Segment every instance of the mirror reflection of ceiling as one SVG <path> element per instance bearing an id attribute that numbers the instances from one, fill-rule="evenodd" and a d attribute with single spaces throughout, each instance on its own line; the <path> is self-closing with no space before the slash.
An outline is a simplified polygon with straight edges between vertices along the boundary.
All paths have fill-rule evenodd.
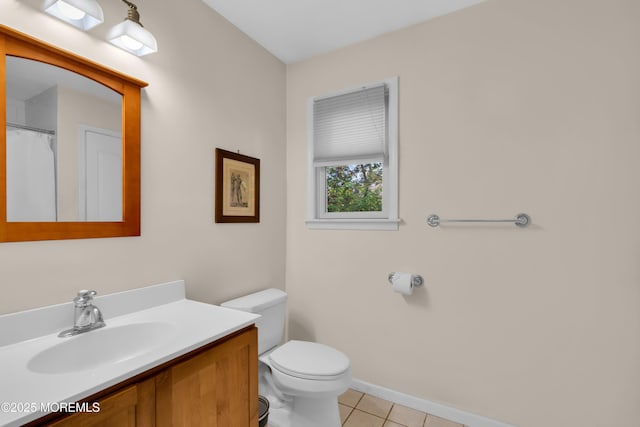
<path id="1" fill-rule="evenodd" d="M 88 94 L 113 103 L 121 103 L 121 95 L 87 78 L 58 67 L 52 66 L 44 63 L 11 56 L 7 56 L 6 63 L 7 82 L 12 84 L 7 84 L 6 93 L 7 97 L 16 100 L 25 101 L 41 93 L 51 87 L 59 84 L 75 91 Z"/>

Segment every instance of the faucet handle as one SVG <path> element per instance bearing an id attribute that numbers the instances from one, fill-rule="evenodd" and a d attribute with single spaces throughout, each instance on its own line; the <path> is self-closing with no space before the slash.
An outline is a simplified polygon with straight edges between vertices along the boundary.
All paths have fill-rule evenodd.
<path id="1" fill-rule="evenodd" d="M 93 298 L 97 293 L 96 291 L 92 290 L 80 290 L 77 294 L 73 301 L 75 302 L 76 306 L 84 306 L 89 304 L 93 299 Z"/>

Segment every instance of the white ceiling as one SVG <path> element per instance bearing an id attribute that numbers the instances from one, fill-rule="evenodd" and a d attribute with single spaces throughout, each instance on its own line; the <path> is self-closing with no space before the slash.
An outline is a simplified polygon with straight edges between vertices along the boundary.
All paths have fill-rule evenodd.
<path id="1" fill-rule="evenodd" d="M 208 5 L 282 61 L 286 63 L 292 63 L 405 27 L 479 3 L 486 0 L 202 0 Z"/>

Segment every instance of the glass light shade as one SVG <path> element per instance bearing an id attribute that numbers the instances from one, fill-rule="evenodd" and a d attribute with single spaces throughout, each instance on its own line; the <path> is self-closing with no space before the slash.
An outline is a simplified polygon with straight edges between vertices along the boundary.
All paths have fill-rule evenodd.
<path id="1" fill-rule="evenodd" d="M 154 36 L 147 30 L 132 20 L 127 19 L 122 22 L 111 29 L 107 36 L 108 41 L 114 45 L 128 52 L 138 56 L 143 56 L 152 53 L 157 52 L 157 42 Z"/>
<path id="2" fill-rule="evenodd" d="M 44 6 L 44 11 L 49 14 L 65 22 L 83 30 L 88 30 L 103 22 L 104 18 L 102 9 L 96 0 L 46 0 Z"/>

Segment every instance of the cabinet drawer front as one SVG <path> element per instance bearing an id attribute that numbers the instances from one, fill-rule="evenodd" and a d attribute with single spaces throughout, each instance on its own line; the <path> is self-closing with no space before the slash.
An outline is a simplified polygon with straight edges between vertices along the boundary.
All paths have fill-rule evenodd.
<path id="1" fill-rule="evenodd" d="M 138 399 L 137 386 L 131 386 L 121 391 L 98 402 L 99 404 L 99 412 L 91 413 L 76 413 L 57 422 L 55 422 L 50 426 L 59 427 L 71 427 L 82 426 L 91 427 L 95 426 L 106 427 L 131 427 L 136 426 L 136 408 Z"/>

